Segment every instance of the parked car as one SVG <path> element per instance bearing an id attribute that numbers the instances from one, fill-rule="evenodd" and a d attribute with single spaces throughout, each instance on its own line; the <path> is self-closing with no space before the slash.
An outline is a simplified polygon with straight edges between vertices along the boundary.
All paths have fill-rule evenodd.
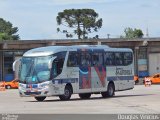
<path id="1" fill-rule="evenodd" d="M 153 75 L 148 77 L 146 77 L 146 79 L 150 79 L 151 83 L 154 84 L 160 83 L 160 73 L 156 74 Z"/>
<path id="2" fill-rule="evenodd" d="M 6 89 L 16 88 L 14 89 L 18 88 L 18 84 L 19 84 L 18 80 L 13 80 L 9 82 L 5 82 L 5 85 Z"/>

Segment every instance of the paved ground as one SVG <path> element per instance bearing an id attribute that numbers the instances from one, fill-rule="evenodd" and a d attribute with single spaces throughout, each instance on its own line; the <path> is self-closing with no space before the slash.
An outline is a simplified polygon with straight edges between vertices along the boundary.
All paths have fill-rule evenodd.
<path id="1" fill-rule="evenodd" d="M 78 95 L 73 95 L 70 101 L 60 101 L 58 97 L 50 97 L 45 100 L 46 101 L 40 102 L 36 102 L 36 101 L 33 97 L 23 98 L 19 97 L 18 90 L 7 90 L 4 92 L 0 92 L 0 113 L 21 114 L 19 113 L 31 114 L 29 113 L 35 114 L 39 114 L 43 113 L 47 114 L 73 114 L 104 114 L 115 114 L 128 113 L 128 114 L 132 113 L 136 114 L 145 113 L 160 113 L 160 85 L 153 85 L 150 87 L 145 87 L 142 85 L 136 85 L 134 89 L 126 91 L 116 92 L 115 97 L 111 98 L 101 98 L 101 95 L 92 95 L 92 98 L 88 100 L 83 100 L 79 99 Z"/>

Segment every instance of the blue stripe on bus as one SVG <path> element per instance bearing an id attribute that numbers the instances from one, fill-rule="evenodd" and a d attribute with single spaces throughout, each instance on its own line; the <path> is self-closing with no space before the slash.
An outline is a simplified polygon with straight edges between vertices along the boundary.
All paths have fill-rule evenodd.
<path id="1" fill-rule="evenodd" d="M 56 83 L 57 84 L 70 83 L 77 83 L 78 82 L 78 78 L 69 78 L 67 79 L 56 79 L 52 80 L 52 83 L 55 84 Z"/>
<path id="2" fill-rule="evenodd" d="M 67 79 L 56 79 L 52 80 L 52 83 L 55 84 L 56 83 L 57 84 L 70 83 L 77 83 L 78 82 L 78 78 L 69 78 Z M 123 80 L 132 80 L 135 78 L 132 76 L 116 76 L 118 77 L 115 76 L 113 77 L 107 77 L 107 80 L 110 81 Z"/>
<path id="3" fill-rule="evenodd" d="M 122 80 L 133 80 L 135 78 L 132 76 L 116 76 L 112 77 L 107 77 L 108 82 L 109 81 Z"/>

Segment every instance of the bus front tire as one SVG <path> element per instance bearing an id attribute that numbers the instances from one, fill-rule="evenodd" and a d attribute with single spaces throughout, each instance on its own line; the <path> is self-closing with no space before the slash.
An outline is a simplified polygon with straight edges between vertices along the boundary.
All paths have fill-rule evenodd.
<path id="1" fill-rule="evenodd" d="M 78 95 L 80 96 L 79 97 L 82 99 L 89 99 L 91 97 L 91 93 L 82 93 Z"/>
<path id="2" fill-rule="evenodd" d="M 64 94 L 59 96 L 60 100 L 64 100 L 62 101 L 66 100 L 69 100 L 72 94 L 72 90 L 70 86 L 66 86 L 64 90 Z"/>
<path id="3" fill-rule="evenodd" d="M 101 93 L 103 98 L 109 97 L 113 97 L 115 93 L 115 88 L 113 83 L 109 83 L 108 87 L 106 92 L 103 92 Z"/>
<path id="4" fill-rule="evenodd" d="M 36 97 L 34 98 L 38 101 L 45 101 L 43 100 L 47 97 Z"/>

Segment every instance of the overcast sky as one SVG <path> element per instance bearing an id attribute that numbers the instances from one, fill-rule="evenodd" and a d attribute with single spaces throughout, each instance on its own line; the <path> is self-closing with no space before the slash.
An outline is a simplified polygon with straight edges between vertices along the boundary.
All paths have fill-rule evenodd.
<path id="1" fill-rule="evenodd" d="M 56 29 L 57 29 L 56 17 L 58 13 L 63 11 L 65 9 L 73 9 L 71 8 L 79 9 L 88 8 L 93 9 L 99 14 L 99 18 L 103 18 L 103 25 L 101 29 L 95 34 L 98 34 L 100 38 L 107 38 L 107 34 L 110 34 L 110 37 L 116 38 L 123 34 L 126 27 L 137 28 L 142 29 L 144 34 L 146 34 L 146 29 L 148 28 L 150 38 L 151 37 L 160 37 L 160 0 L 0 0 L 0 17 L 12 23 L 14 27 L 18 27 L 19 29 L 18 33 L 22 40 L 46 39 L 64 39 L 66 36 L 61 33 L 57 33 Z M 73 38 L 77 38 L 76 36 Z M 94 35 L 89 35 L 92 36 Z"/>

